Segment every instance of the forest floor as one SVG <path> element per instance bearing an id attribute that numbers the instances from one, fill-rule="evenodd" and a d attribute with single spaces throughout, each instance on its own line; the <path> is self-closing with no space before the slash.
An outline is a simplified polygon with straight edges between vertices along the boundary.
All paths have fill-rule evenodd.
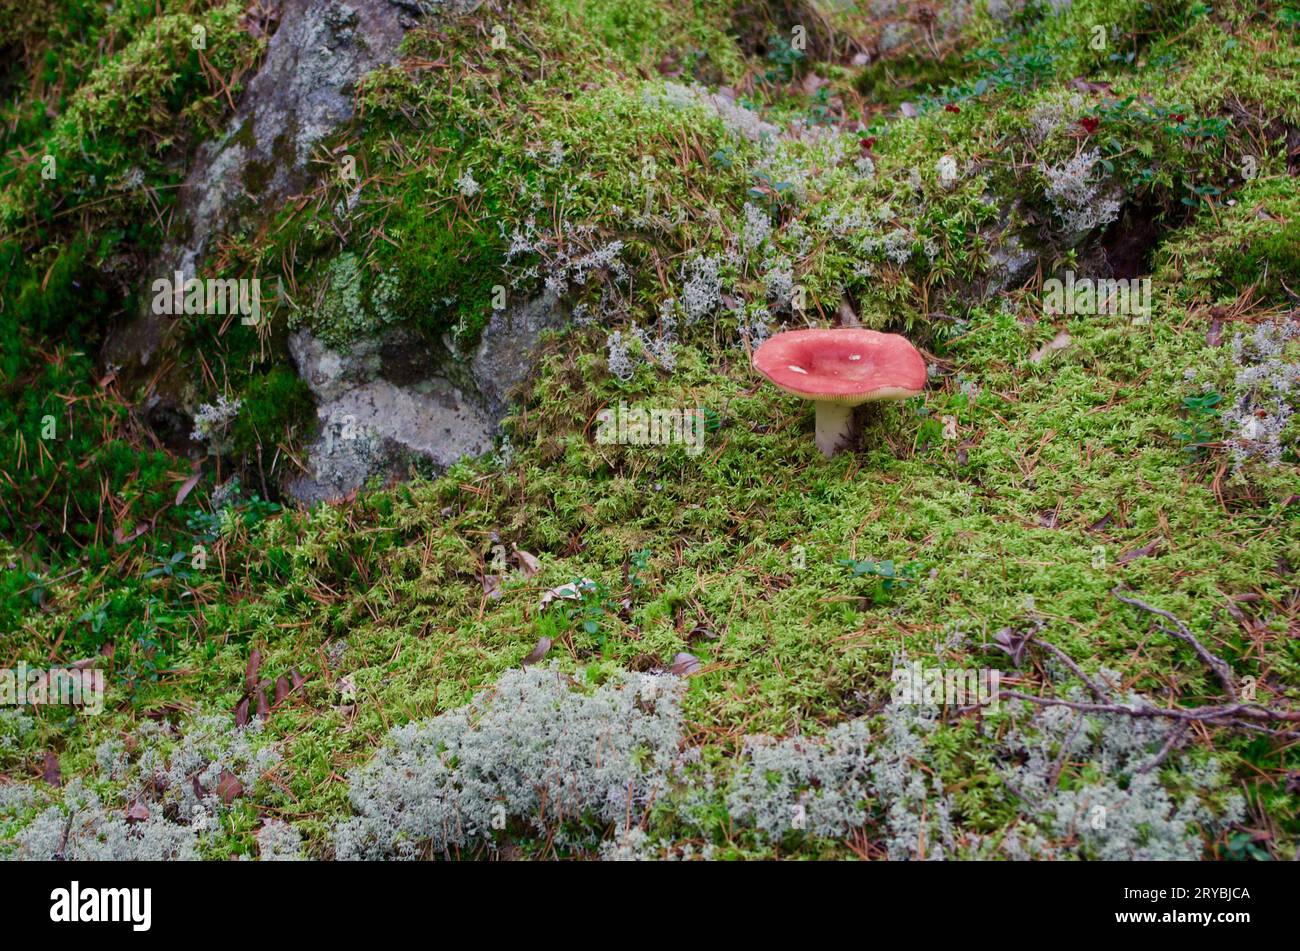
<path id="1" fill-rule="evenodd" d="M 1067 3 L 762 7 L 720 0 L 532 0 L 436 21 L 407 35 L 405 64 L 373 74 L 357 95 L 366 106 L 336 142 L 365 157 L 370 188 L 344 238 L 327 224 L 347 188 L 331 182 L 222 247 L 223 265 L 329 284 L 341 255 L 356 255 L 367 277 L 395 273 L 421 332 L 474 337 L 493 288 L 558 294 L 573 320 L 550 335 L 495 453 L 300 511 L 265 483 L 263 442 L 297 454 L 309 423 L 276 412 L 300 397 L 278 337 L 195 330 L 182 345 L 203 356 L 202 402 L 238 397 L 258 431 L 194 462 L 156 442 L 93 358 L 97 340 L 126 305 L 107 274 L 161 238 L 119 199 L 69 215 L 39 184 L 39 154 L 88 123 L 120 84 L 168 114 L 114 110 L 187 142 L 222 93 L 205 70 L 142 78 L 124 65 L 155 24 L 152 2 L 105 19 L 72 3 L 46 4 L 63 30 L 44 29 L 6 79 L 0 199 L 5 334 L 0 563 L 0 664 L 38 668 L 79 663 L 106 676 L 104 711 L 0 707 L 0 856 L 460 856 L 1291 859 L 1300 845 L 1300 456 L 1293 408 L 1300 389 L 1300 109 L 1296 7 L 1281 3 L 1084 0 Z M 861 410 L 854 444 L 828 461 L 813 444 L 813 410 L 753 372 L 751 351 L 780 327 L 837 326 L 850 314 L 864 326 L 906 334 L 925 354 L 931 378 L 923 396 Z M 702 444 L 621 444 L 597 438 L 605 412 L 623 406 L 688 411 Z M 912 664 L 1002 685 L 993 703 L 900 700 L 897 672 Z M 1064 274 L 1149 282 L 1150 308 L 1078 298 L 1071 314 L 1046 302 Z M 99 187 L 127 167 L 174 182 L 177 171 L 123 129 L 100 131 Z M 211 67 L 229 78 L 257 62 L 253 34 L 245 51 L 223 43 Z M 234 24 L 238 5 L 191 2 L 168 16 L 214 19 Z M 313 315 L 276 314 L 347 341 L 324 307 Z M 42 438 L 49 410 L 72 436 Z M 155 79 L 175 96 L 148 99 Z"/>

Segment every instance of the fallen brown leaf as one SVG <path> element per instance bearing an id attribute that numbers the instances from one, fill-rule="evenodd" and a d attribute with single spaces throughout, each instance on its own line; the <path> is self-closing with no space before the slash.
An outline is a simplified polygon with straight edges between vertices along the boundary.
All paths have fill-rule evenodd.
<path id="1" fill-rule="evenodd" d="M 544 637 L 540 637 L 533 651 L 521 662 L 524 667 L 539 663 L 546 655 L 552 646 L 552 642 L 550 638 Z"/>
<path id="2" fill-rule="evenodd" d="M 186 479 L 177 492 L 174 505 L 180 506 L 202 478 L 202 472 L 200 467 L 200 463 L 196 462 L 191 476 Z"/>
<path id="3" fill-rule="evenodd" d="M 801 88 L 805 95 L 813 95 L 822 87 L 826 85 L 829 81 L 813 72 L 809 72 L 805 76 L 801 83 Z"/>
<path id="4" fill-rule="evenodd" d="M 339 679 L 336 688 L 339 694 L 341 701 L 346 704 L 356 700 L 357 690 L 353 675 L 350 674 Z"/>
<path id="5" fill-rule="evenodd" d="M 1158 552 L 1161 547 L 1161 541 L 1157 539 L 1145 546 L 1122 553 L 1116 560 L 1117 564 L 1122 565 L 1126 564 L 1137 559 L 1150 556 Z"/>
<path id="6" fill-rule="evenodd" d="M 520 570 L 524 574 L 525 578 L 531 578 L 540 572 L 541 567 L 539 559 L 530 553 L 521 549 L 516 548 L 514 554 L 515 558 L 519 565 Z"/>
<path id="7" fill-rule="evenodd" d="M 679 676 L 690 676 L 698 672 L 701 668 L 701 664 L 698 658 L 689 653 L 681 652 L 674 656 L 671 668 L 672 673 Z"/>
<path id="8" fill-rule="evenodd" d="M 1037 364 L 1041 362 L 1048 354 L 1064 349 L 1069 346 L 1072 341 L 1070 336 L 1067 331 L 1062 330 L 1049 342 L 1033 352 L 1030 357 L 1030 362 Z"/>
<path id="9" fill-rule="evenodd" d="M 46 783 L 56 787 L 61 787 L 61 769 L 58 756 L 53 751 L 47 751 L 44 755 L 42 777 Z"/>
<path id="10" fill-rule="evenodd" d="M 244 788 L 235 775 L 228 770 L 223 770 L 219 776 L 215 791 L 217 795 L 225 805 L 230 806 L 236 798 L 241 797 L 244 793 Z"/>
<path id="11" fill-rule="evenodd" d="M 148 531 L 150 527 L 150 523 L 146 521 L 139 524 L 128 530 L 120 526 L 114 529 L 113 537 L 116 544 L 123 545 L 132 541 Z"/>
<path id="12" fill-rule="evenodd" d="M 246 668 L 245 685 L 245 690 L 250 693 L 256 688 L 262 658 L 259 650 L 254 648 L 250 653 Z"/>

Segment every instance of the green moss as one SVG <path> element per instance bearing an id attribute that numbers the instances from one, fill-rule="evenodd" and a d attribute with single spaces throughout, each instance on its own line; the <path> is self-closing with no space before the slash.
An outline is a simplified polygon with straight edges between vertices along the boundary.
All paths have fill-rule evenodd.
<path id="1" fill-rule="evenodd" d="M 93 357 L 110 323 L 136 307 L 136 270 L 162 240 L 158 226 L 175 193 L 179 158 L 196 139 L 212 131 L 226 100 L 212 87 L 190 43 L 194 25 L 204 26 L 213 41 L 206 55 L 211 69 L 224 76 L 247 68 L 263 45 L 237 25 L 244 9 L 239 4 L 185 3 L 161 17 L 152 5 L 132 2 L 111 9 L 72 1 L 30 23 L 47 22 L 55 27 L 42 36 L 23 31 L 21 41 L 41 73 L 40 81 L 7 88 L 0 126 L 5 157 L 0 168 L 0 377 L 11 438 L 0 452 L 0 470 L 22 477 L 0 483 L 0 507 L 6 531 L 32 545 L 31 554 L 42 560 L 80 551 L 93 559 L 101 557 L 115 530 L 130 531 L 138 520 L 159 520 L 171 484 L 169 456 L 121 432 L 131 416 L 112 394 L 101 389 Z M 41 420 L 50 414 L 59 418 L 58 439 L 40 440 Z"/>
<path id="2" fill-rule="evenodd" d="M 240 396 L 241 408 L 232 426 L 231 439 L 234 451 L 241 456 L 255 457 L 260 450 L 263 454 L 279 440 L 286 437 L 292 438 L 294 432 L 309 423 L 314 417 L 314 408 L 309 389 L 290 367 L 277 364 L 264 374 L 256 375 L 249 379 Z"/>
<path id="3" fill-rule="evenodd" d="M 1061 686 L 985 647 L 997 630 L 1042 622 L 1044 639 L 1135 689 L 1177 704 L 1217 703 L 1220 687 L 1191 651 L 1110 594 L 1120 584 L 1175 614 L 1274 704 L 1294 703 L 1300 667 L 1290 603 L 1300 545 L 1295 464 L 1233 466 L 1212 444 L 1191 460 L 1179 442 L 1186 397 L 1235 385 L 1230 349 L 1205 342 L 1206 299 L 1248 322 L 1266 319 L 1295 290 L 1296 188 L 1279 145 L 1296 102 L 1273 4 L 1217 3 L 1212 15 L 1187 4 L 1080 0 L 1059 17 L 1031 13 L 1007 26 L 978 15 L 934 61 L 917 45 L 895 64 L 921 114 L 899 121 L 876 108 L 902 98 L 880 66 L 859 116 L 844 63 L 799 63 L 832 83 L 826 96 L 765 76 L 771 64 L 726 36 L 740 5 L 555 1 L 480 14 L 406 38 L 414 64 L 377 73 L 362 88 L 362 118 L 331 143 L 365 159 L 366 184 L 348 217 L 335 212 L 354 185 L 325 181 L 315 201 L 283 212 L 230 253 L 262 275 L 284 266 L 315 329 L 338 346 L 393 320 L 471 340 L 498 282 L 517 300 L 585 254 L 618 241 L 627 281 L 593 273 L 564 291 L 600 321 L 549 342 L 537 377 L 510 427 L 513 462 L 463 462 L 442 476 L 362 493 L 351 503 L 277 515 L 248 499 L 211 513 L 204 497 L 227 461 L 176 507 L 188 462 L 101 439 L 103 416 L 128 417 L 106 394 L 88 404 L 89 359 L 64 346 L 47 367 L 25 350 L 6 391 L 6 428 L 27 441 L 2 468 L 22 486 L 4 500 L 0 620 L 14 656 L 71 661 L 114 643 L 120 665 L 103 718 L 66 724 L 42 713 L 41 736 L 4 763 L 11 775 L 36 775 L 47 737 L 63 743 L 65 776 L 88 771 L 98 741 L 121 733 L 141 711 L 238 704 L 251 648 L 272 677 L 297 667 L 308 686 L 272 714 L 266 730 L 285 746 L 284 787 L 258 803 L 298 823 L 318 855 L 349 806 L 340 776 L 369 758 L 386 728 L 458 706 L 549 637 L 552 660 L 597 681 L 616 668 L 652 669 L 689 650 L 705 664 L 686 693 L 688 729 L 706 771 L 724 783 L 746 733 L 813 734 L 878 707 L 900 651 L 958 667 L 996 667 L 1035 690 Z M 867 411 L 854 449 L 826 462 L 812 445 L 813 409 L 756 379 L 727 304 L 678 329 L 673 371 L 642 365 L 628 381 L 611 377 L 604 353 L 609 328 L 652 327 L 668 297 L 682 301 L 685 265 L 698 253 L 718 254 L 727 296 L 752 313 L 769 304 L 764 279 L 777 258 L 807 292 L 808 310 L 781 319 L 827 323 L 846 294 L 866 325 L 906 329 L 939 359 L 924 397 Z M 1147 325 L 1105 316 L 1046 319 L 1031 285 L 983 301 L 967 290 L 990 275 L 996 240 L 1010 230 L 1052 266 L 1095 261 L 1102 233 L 1067 248 L 1045 203 L 1040 169 L 1095 148 L 1107 162 L 1097 177 L 1155 216 L 1154 310 Z M 312 409 L 303 385 L 283 363 L 277 325 L 268 337 L 203 341 L 217 384 L 244 400 L 234 436 L 240 454 L 283 459 Z M 995 837 L 1015 821 L 1016 804 L 976 733 L 998 733 L 1005 721 L 954 716 L 936 732 L 928 767 L 957 801 L 962 828 Z M 77 276 L 104 251 L 87 243 L 42 251 L 16 282 L 15 332 L 43 339 L 90 325 L 76 310 L 115 306 Z M 1286 745 L 1212 730 L 1206 738 L 1266 816 L 1274 855 L 1294 852 L 1300 818 L 1280 779 L 1300 764 Z M 591 419 L 616 403 L 708 408 L 716 421 L 699 456 L 680 446 L 604 446 L 592 439 Z M 663 64 L 681 86 L 712 69 L 741 85 L 738 99 L 789 133 L 770 144 L 751 141 L 654 73 Z M 772 856 L 710 799 L 703 831 L 656 826 L 738 857 Z M 847 570 L 844 559 L 915 566 L 907 584 L 885 590 Z M 747 203 L 771 208 L 772 235 L 756 254 L 739 247 Z M 70 412 L 75 439 L 36 451 L 31 433 L 49 411 Z M 538 592 L 585 577 L 597 583 L 593 598 L 540 610 Z M 46 558 L 64 513 L 88 565 Z M 203 574 L 152 573 L 201 542 L 211 553 Z M 537 575 L 494 567 L 494 541 L 537 557 Z M 798 856 L 848 857 L 846 843 L 788 843 Z M 226 852 L 247 853 L 252 810 L 228 829 Z M 112 545 L 111 529 L 157 518 L 131 548 Z M 1092 23 L 1115 27 L 1106 51 L 1087 47 Z M 872 121 L 870 148 L 833 124 Z M 483 43 L 497 17 L 508 26 L 504 50 Z M 1258 157 L 1258 177 L 1242 182 L 1243 155 Z M 944 182 L 937 165 L 947 155 L 962 173 Z M 1033 359 L 1063 329 L 1070 345 Z"/>
<path id="4" fill-rule="evenodd" d="M 1252 235 L 1252 239 L 1239 256 L 1230 260 L 1230 266 L 1224 277 L 1227 283 L 1220 286 L 1221 290 L 1241 291 L 1253 286 L 1258 294 L 1269 297 L 1279 296 L 1284 288 L 1293 289 L 1300 286 L 1300 220 L 1292 219 L 1273 229 Z"/>
<path id="5" fill-rule="evenodd" d="M 196 14 L 181 13 L 159 17 L 137 36 L 132 29 L 122 48 L 92 71 L 70 97 L 59 117 L 28 146 L 37 155 L 51 154 L 57 162 L 57 175 L 51 182 L 40 178 L 41 165 L 0 170 L 0 210 L 7 225 L 18 226 L 30 214 L 46 220 L 62 199 L 77 204 L 99 198 L 95 206 L 100 218 L 114 213 L 128 218 L 132 211 L 149 208 L 142 188 L 121 188 L 119 183 L 135 169 L 155 184 L 174 184 L 175 170 L 166 168 L 162 157 L 179 135 L 213 132 L 221 107 L 208 89 L 208 79 L 191 44 L 192 29 L 197 26 L 225 42 L 214 42 L 208 58 L 213 68 L 223 74 L 248 65 L 261 45 L 237 26 L 243 8 L 235 2 Z M 140 136 L 148 128 L 160 134 Z"/>
<path id="6" fill-rule="evenodd" d="M 1170 236 L 1157 253 L 1156 280 L 1170 283 L 1185 298 L 1236 299 L 1251 289 L 1256 301 L 1287 301 L 1287 288 L 1294 289 L 1300 281 L 1296 257 L 1297 238 L 1295 216 L 1300 213 L 1300 198 L 1279 163 L 1266 157 L 1260 160 L 1258 178 L 1244 184 L 1230 207 L 1205 211 L 1186 227 Z"/>
<path id="7" fill-rule="evenodd" d="M 854 85 L 858 92 L 867 97 L 875 104 L 896 104 L 925 92 L 950 84 L 960 75 L 966 72 L 966 67 L 959 56 L 951 56 L 941 59 L 909 52 L 899 57 L 881 59 L 863 68 L 854 80 Z"/>
<path id="8" fill-rule="evenodd" d="M 391 313 L 437 340 L 450 330 L 461 345 L 473 343 L 490 316 L 495 287 L 505 287 L 509 303 L 538 292 L 548 259 L 595 250 L 564 231 L 601 215 L 628 218 L 648 207 L 659 216 L 692 202 L 691 194 L 718 194 L 720 184 L 743 195 L 738 175 L 685 160 L 679 149 L 685 136 L 691 157 L 711 154 L 724 144 L 717 116 L 662 105 L 662 86 L 629 82 L 594 64 L 601 81 L 573 93 L 574 75 L 550 74 L 539 82 L 534 46 L 511 43 L 485 63 L 478 42 L 460 32 L 409 37 L 408 46 L 420 56 L 475 64 L 477 79 L 449 89 L 439 76 L 383 69 L 366 80 L 366 118 L 358 130 L 373 173 L 391 178 L 388 202 L 361 206 L 364 225 L 381 230 L 387 240 L 374 244 L 368 262 L 376 273 L 394 272 L 398 279 L 391 302 Z M 571 11 L 560 10 L 558 19 L 534 28 L 551 44 L 567 42 Z M 682 249 L 691 243 L 689 230 L 665 228 L 661 236 Z M 327 316 L 325 326 L 347 325 L 348 307 Z M 509 251 L 516 234 L 524 238 L 524 250 Z M 367 317 L 352 328 L 357 333 L 374 323 Z"/>
<path id="9" fill-rule="evenodd" d="M 478 224 L 452 212 L 429 215 L 417 207 L 402 205 L 390 220 L 394 232 L 401 235 L 401 248 L 379 254 L 379 266 L 391 268 L 398 284 L 388 296 L 387 314 L 407 321 L 436 339 L 453 328 L 459 341 L 473 343 L 490 317 L 494 285 L 505 285 L 505 243 L 489 224 Z"/>

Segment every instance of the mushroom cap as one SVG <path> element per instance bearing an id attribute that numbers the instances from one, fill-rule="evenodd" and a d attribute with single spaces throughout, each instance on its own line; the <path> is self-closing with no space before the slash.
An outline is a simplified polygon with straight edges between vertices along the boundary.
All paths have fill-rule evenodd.
<path id="1" fill-rule="evenodd" d="M 927 375 L 925 361 L 914 346 L 902 336 L 860 328 L 786 330 L 767 339 L 753 354 L 753 367 L 784 392 L 807 399 L 853 405 L 876 400 L 904 399 L 924 391 Z"/>

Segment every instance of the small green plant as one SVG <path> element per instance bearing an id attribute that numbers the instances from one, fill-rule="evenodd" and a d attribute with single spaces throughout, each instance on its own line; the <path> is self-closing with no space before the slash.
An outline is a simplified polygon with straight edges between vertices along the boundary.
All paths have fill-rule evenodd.
<path id="1" fill-rule="evenodd" d="M 197 510 L 188 515 L 186 523 L 188 531 L 194 535 L 196 541 L 209 542 L 232 532 L 241 524 L 250 529 L 260 522 L 279 514 L 283 508 L 277 503 L 263 500 L 255 493 L 244 499 L 237 479 L 232 487 L 226 494 L 223 504 L 215 505 L 212 512 Z"/>
<path id="2" fill-rule="evenodd" d="M 1009 91 L 1024 92 L 1041 84 L 1052 77 L 1060 57 L 1076 45 L 1073 40 L 1050 46 L 1040 41 L 1029 42 L 1020 37 L 1002 36 L 986 46 L 975 49 L 966 56 L 971 66 L 980 70 L 973 78 L 944 87 L 938 94 L 921 96 L 919 101 L 922 109 L 927 110 L 979 98 L 991 92 Z"/>
<path id="3" fill-rule="evenodd" d="M 891 558 L 879 562 L 846 558 L 836 562 L 849 568 L 854 579 L 869 577 L 876 580 L 870 594 L 874 604 L 887 603 L 892 597 L 896 590 L 906 587 L 918 577 L 923 568 L 921 562 L 911 562 L 898 566 Z"/>
<path id="4" fill-rule="evenodd" d="M 581 578 L 564 587 L 576 591 L 576 599 L 571 594 L 556 599 L 538 619 L 538 635 L 555 641 L 563 639 L 576 629 L 589 636 L 594 637 L 596 652 L 603 652 L 607 639 L 606 625 L 609 618 L 617 615 L 618 607 L 605 584 Z"/>
<path id="5" fill-rule="evenodd" d="M 27 577 L 31 582 L 29 595 L 33 605 L 38 606 L 42 605 L 45 601 L 47 596 L 47 585 L 45 580 L 42 575 L 36 572 L 27 572 Z"/>
<path id="6" fill-rule="evenodd" d="M 647 582 L 647 575 L 652 551 L 643 549 L 632 553 L 629 558 L 628 581 L 634 593 L 644 588 Z"/>
<path id="7" fill-rule="evenodd" d="M 77 623 L 90 625 L 91 633 L 97 637 L 103 631 L 107 618 L 107 609 L 101 604 L 94 607 L 87 608 L 77 619 Z"/>
<path id="8" fill-rule="evenodd" d="M 821 86 L 813 97 L 809 107 L 810 122 L 815 125 L 830 125 L 834 123 L 835 119 L 832 109 L 830 98 L 830 86 Z"/>
<path id="9" fill-rule="evenodd" d="M 927 407 L 917 407 L 914 411 L 919 420 L 917 428 L 916 439 L 918 446 L 929 447 L 943 446 L 943 423 L 940 417 L 934 413 Z"/>
<path id="10" fill-rule="evenodd" d="M 766 60 L 773 65 L 765 72 L 765 77 L 769 83 L 778 83 L 789 82 L 794 79 L 806 55 L 803 51 L 795 48 L 786 38 L 780 35 L 774 35 L 769 39 Z"/>
<path id="11" fill-rule="evenodd" d="M 169 557 L 164 555 L 154 556 L 153 560 L 157 566 L 145 572 L 144 579 L 150 579 L 161 577 L 174 578 L 186 581 L 190 578 L 190 573 L 186 568 L 184 561 L 187 553 L 182 550 L 174 553 Z"/>
<path id="12" fill-rule="evenodd" d="M 1219 412 L 1218 405 L 1223 397 L 1213 390 L 1199 395 L 1185 397 L 1183 401 L 1184 420 L 1181 428 L 1175 437 L 1192 459 L 1201 459 L 1206 455 L 1209 445 L 1215 441 L 1214 425 L 1217 420 Z"/>
<path id="13" fill-rule="evenodd" d="M 1202 186 L 1192 186 L 1188 194 L 1184 196 L 1180 199 L 1181 203 L 1189 207 L 1195 207 L 1201 204 L 1203 200 L 1215 197 L 1222 193 L 1222 189 L 1214 186 L 1206 185 Z"/>
<path id="14" fill-rule="evenodd" d="M 579 624 L 584 633 L 596 637 L 597 651 L 603 651 L 607 639 L 606 622 L 608 617 L 616 613 L 614 604 L 606 587 L 598 583 L 589 581 L 579 585 L 580 598 L 579 607 L 572 609 L 571 617 Z"/>
<path id="15" fill-rule="evenodd" d="M 793 184 L 785 181 L 775 182 L 766 174 L 762 172 L 753 172 L 752 177 L 754 184 L 749 190 L 750 197 L 757 203 L 764 203 L 772 216 L 779 219 L 793 192 Z"/>
<path id="16" fill-rule="evenodd" d="M 164 635 L 152 616 L 147 616 L 131 626 L 128 658 L 120 671 L 119 680 L 128 693 L 134 698 L 144 687 L 158 682 L 160 670 L 165 666 L 164 649 Z M 158 604 L 151 599 L 151 608 Z"/>
<path id="17" fill-rule="evenodd" d="M 1268 861 L 1272 858 L 1267 851 L 1256 844 L 1250 833 L 1243 832 L 1232 835 L 1227 841 L 1227 860 L 1232 861 Z"/>

